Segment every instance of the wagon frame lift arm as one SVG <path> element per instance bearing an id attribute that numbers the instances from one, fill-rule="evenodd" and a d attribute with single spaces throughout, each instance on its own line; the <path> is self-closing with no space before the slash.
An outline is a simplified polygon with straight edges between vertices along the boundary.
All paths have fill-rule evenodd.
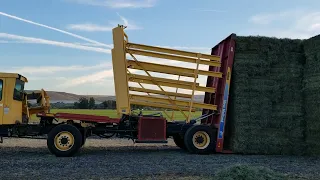
<path id="1" fill-rule="evenodd" d="M 112 56 L 116 97 L 117 103 L 117 109 L 118 115 L 125 114 L 130 115 L 130 104 L 136 104 L 159 107 L 170 108 L 170 104 L 173 110 L 178 110 L 183 114 L 186 119 L 186 122 L 189 123 L 191 118 L 191 113 L 195 105 L 199 108 L 208 108 L 212 110 L 217 110 L 216 105 L 210 103 L 198 104 L 200 103 L 194 104 L 194 98 L 195 90 L 214 93 L 216 88 L 198 86 L 196 82 L 199 72 L 199 64 L 214 66 L 215 67 L 221 67 L 220 58 L 219 56 L 183 51 L 140 44 L 130 43 L 128 41 L 128 37 L 123 30 L 123 26 L 118 27 L 113 29 L 114 48 L 112 50 Z M 144 67 L 144 63 L 139 61 L 134 55 L 135 54 L 183 62 L 194 63 L 196 64 L 196 69 L 188 69 L 191 74 L 181 73 L 182 69 L 180 67 L 148 63 L 148 67 Z M 147 71 L 161 72 L 159 73 L 171 74 L 181 76 L 186 76 L 194 78 L 194 81 L 187 85 L 187 81 L 181 81 L 180 78 L 174 81 L 170 79 L 160 78 L 155 78 Z M 130 88 L 135 91 L 147 93 L 150 98 L 142 98 L 145 100 L 157 100 L 154 102 L 162 102 L 155 104 L 145 102 L 145 103 L 137 101 L 131 101 L 131 95 L 129 93 Z M 190 95 L 165 91 L 161 86 L 175 87 L 177 92 L 177 88 L 184 88 L 189 86 L 188 90 L 192 90 L 192 94 Z M 218 78 L 222 78 L 222 73 L 220 72 L 205 71 L 201 70 L 201 75 L 209 75 Z M 142 70 L 147 74 L 147 76 L 133 75 L 127 68 Z M 132 67 L 128 66 L 128 61 L 126 58 L 126 52 L 133 58 L 136 63 L 136 67 Z M 143 87 L 141 83 L 156 85 L 161 90 L 150 90 Z M 128 83 L 133 76 L 134 80 L 132 81 L 137 83 L 143 88 L 141 89 L 132 87 L 129 88 Z M 178 95 L 190 96 L 190 101 L 186 101 L 176 100 L 176 97 L 182 97 Z M 159 98 L 153 99 L 150 93 L 160 94 L 165 95 L 166 98 Z M 185 105 L 188 104 L 188 107 L 184 108 L 178 105 L 177 102 L 181 105 Z M 165 106 L 160 104 L 164 102 L 170 103 Z M 166 68 L 171 68 L 173 72 L 169 72 Z M 183 110 L 189 111 L 187 116 Z M 174 100 L 169 96 L 175 96 Z M 164 112 L 170 119 L 170 116 L 164 111 Z M 131 76 L 129 78 L 126 72 Z M 138 96 L 134 96 L 137 100 Z M 153 71 L 155 67 L 157 70 Z"/>

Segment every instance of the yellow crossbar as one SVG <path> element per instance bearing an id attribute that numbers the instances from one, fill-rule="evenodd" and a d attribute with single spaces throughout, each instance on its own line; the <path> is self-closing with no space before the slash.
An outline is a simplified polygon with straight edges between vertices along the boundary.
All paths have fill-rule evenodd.
<path id="1" fill-rule="evenodd" d="M 174 60 L 191 63 L 196 63 L 197 61 L 197 59 L 195 58 L 186 57 L 173 55 L 165 54 L 163 54 L 152 52 L 143 51 L 139 50 L 127 49 L 126 51 L 131 54 L 133 54 L 147 56 L 158 58 L 160 58 Z M 199 64 L 208 65 L 217 67 L 221 66 L 220 62 L 214 61 L 202 60 L 201 59 Z"/>
<path id="2" fill-rule="evenodd" d="M 167 105 L 171 104 L 171 101 L 169 99 L 165 98 L 158 97 L 152 96 L 137 95 L 129 94 L 130 98 L 134 100 L 138 100 L 149 101 L 153 103 L 160 103 L 167 104 Z M 208 109 L 213 110 L 217 110 L 217 106 L 209 104 L 200 103 L 194 102 L 193 105 L 193 107 L 198 108 Z M 177 104 L 175 105 L 187 107 L 189 106 L 189 101 L 179 100 L 171 100 Z"/>
<path id="3" fill-rule="evenodd" d="M 130 103 L 133 104 L 144 106 L 151 107 L 155 107 L 169 109 L 176 110 L 189 111 L 189 108 L 181 107 L 178 108 L 174 106 L 170 105 L 163 104 L 157 103 L 153 103 L 142 101 L 130 100 Z M 197 110 L 193 108 L 192 111 L 193 112 L 194 112 Z"/>
<path id="4" fill-rule="evenodd" d="M 132 74 L 128 74 L 128 77 L 129 79 L 132 78 L 143 80 L 151 80 L 153 79 L 158 82 L 165 82 L 177 84 L 183 85 L 187 85 L 189 86 L 193 85 L 193 83 L 189 81 L 184 81 L 171 79 L 156 77 L 151 77 L 143 75 Z M 199 83 L 196 84 L 199 85 Z"/>
<path id="5" fill-rule="evenodd" d="M 162 73 L 177 75 L 190 77 L 194 77 L 194 74 L 195 70 L 193 69 L 181 67 L 172 66 L 159 64 L 144 62 L 137 62 L 133 60 L 127 60 L 128 68 L 140 70 L 144 70 L 151 71 L 155 72 Z M 205 75 L 215 77 L 222 78 L 222 73 L 218 72 L 207 71 L 203 70 L 199 70 L 198 74 L 201 75 Z"/>
<path id="6" fill-rule="evenodd" d="M 173 87 L 178 88 L 193 90 L 192 85 L 194 83 L 190 82 L 182 81 L 172 80 L 161 78 L 157 78 L 153 77 L 154 80 L 161 86 Z M 147 76 L 140 75 L 136 75 L 128 74 L 128 81 L 133 82 L 149 84 L 153 84 L 154 85 L 153 81 Z M 197 82 L 195 90 L 198 91 L 208 92 L 211 93 L 215 93 L 215 89 L 216 88 L 199 86 L 199 82 L 198 84 Z"/>
<path id="7" fill-rule="evenodd" d="M 198 55 L 199 53 L 185 51 L 172 49 L 160 47 L 151 46 L 147 45 L 132 43 L 127 43 L 126 46 L 127 48 L 134 49 L 138 49 L 150 51 L 154 51 L 163 53 L 179 55 L 184 56 L 189 56 L 194 58 L 198 58 Z M 218 56 L 205 54 L 201 54 L 201 58 L 202 58 L 214 61 L 220 61 L 220 57 Z"/>
<path id="8" fill-rule="evenodd" d="M 173 96 L 185 98 L 191 98 L 191 95 L 187 94 L 180 93 L 170 92 L 166 92 L 166 93 L 162 91 L 158 90 L 147 89 L 134 87 L 129 87 L 129 91 L 134 91 L 138 92 L 151 93 L 155 94 L 164 95 L 168 94 L 169 96 Z"/>

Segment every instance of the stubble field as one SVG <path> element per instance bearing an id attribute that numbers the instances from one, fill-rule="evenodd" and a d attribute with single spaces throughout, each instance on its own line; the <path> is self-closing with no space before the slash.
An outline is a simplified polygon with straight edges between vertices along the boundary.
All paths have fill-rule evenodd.
<path id="1" fill-rule="evenodd" d="M 255 167 L 261 166 L 269 168 L 277 172 L 287 176 L 279 179 L 320 179 L 320 157 L 288 156 L 275 156 L 222 154 L 200 155 L 192 155 L 176 147 L 174 143 L 170 139 L 168 144 L 135 144 L 131 141 L 126 139 L 105 139 L 89 138 L 86 143 L 77 156 L 68 158 L 57 158 L 48 152 L 45 139 L 4 139 L 4 143 L 0 145 L 0 155 L 1 167 L 0 179 L 73 179 L 215 179 L 217 173 L 227 167 L 239 164 Z M 85 113 L 100 115 L 115 115 L 114 111 L 99 110 L 93 111 L 65 110 L 53 110 L 52 112 L 62 112 Z"/>

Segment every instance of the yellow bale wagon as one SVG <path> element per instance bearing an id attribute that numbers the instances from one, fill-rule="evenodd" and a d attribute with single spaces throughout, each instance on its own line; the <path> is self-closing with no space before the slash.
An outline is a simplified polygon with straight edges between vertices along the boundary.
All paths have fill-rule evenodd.
<path id="1" fill-rule="evenodd" d="M 168 138 L 173 138 L 177 146 L 192 153 L 203 154 L 214 152 L 228 152 L 223 147 L 227 107 L 234 53 L 234 34 L 229 36 L 213 48 L 211 55 L 133 43 L 129 41 L 122 25 L 113 29 L 113 37 L 114 47 L 112 51 L 112 58 L 118 118 L 112 118 L 105 116 L 100 116 L 64 113 L 49 114 L 49 98 L 44 90 L 26 93 L 23 88 L 28 79 L 18 74 L 0 73 L 0 137 L 11 137 L 40 136 L 47 135 L 47 144 L 49 151 L 58 156 L 72 156 L 77 153 L 88 137 L 94 135 L 106 138 L 111 138 L 110 134 L 115 135 L 120 138 L 129 138 L 138 143 L 166 143 Z M 158 108 L 162 108 L 164 113 L 171 118 L 167 119 L 163 117 L 161 113 L 151 114 L 134 113 L 131 108 L 132 104 Z M 173 111 L 179 111 L 185 116 L 185 121 L 174 121 Z M 195 102 L 194 97 L 197 92 L 205 93 L 204 102 Z M 39 107 L 28 107 L 27 99 L 37 99 Z M 35 113 L 39 119 L 39 123 L 29 123 L 29 117 Z M 206 86 L 201 86 L 197 81 L 201 75 L 207 78 Z M 192 117 L 192 112 L 201 109 L 203 114 L 199 117 Z"/>

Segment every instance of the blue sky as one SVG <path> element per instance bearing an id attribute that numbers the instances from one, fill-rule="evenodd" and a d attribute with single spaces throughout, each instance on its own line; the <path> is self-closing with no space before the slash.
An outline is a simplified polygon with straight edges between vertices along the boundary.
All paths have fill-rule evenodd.
<path id="1" fill-rule="evenodd" d="M 87 94 L 114 95 L 113 76 L 110 49 L 112 45 L 112 36 L 111 29 L 118 24 L 124 24 L 128 26 L 126 32 L 129 37 L 129 41 L 144 44 L 169 47 L 185 50 L 209 53 L 211 48 L 228 35 L 232 33 L 239 35 L 256 35 L 295 38 L 306 38 L 320 33 L 320 1 L 316 0 L 271 0 L 267 1 L 257 0 L 230 1 L 200 0 L 196 1 L 186 0 L 74 0 L 30 0 L 26 1 L 18 0 L 0 0 L 0 60 L 1 64 L 0 71 L 21 73 L 29 79 L 27 89 L 38 89 L 43 88 L 47 90 L 63 91 L 80 94 Z M 97 46 L 90 42 L 24 21 L 18 20 L 20 18 L 42 24 L 78 35 L 108 45 L 106 46 Z"/>

